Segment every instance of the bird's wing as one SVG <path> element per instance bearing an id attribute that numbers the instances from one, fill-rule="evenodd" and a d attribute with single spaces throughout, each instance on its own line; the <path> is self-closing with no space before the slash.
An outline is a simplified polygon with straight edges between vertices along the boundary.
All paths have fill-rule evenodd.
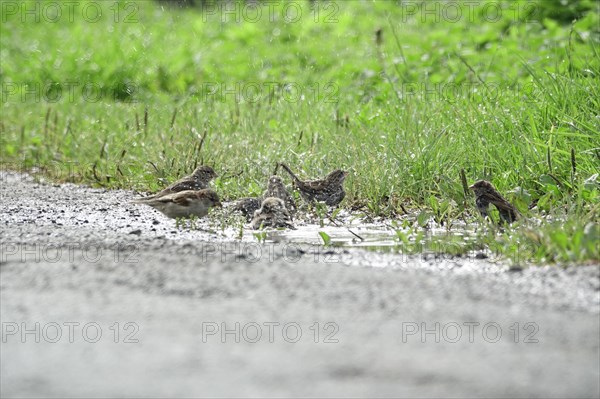
<path id="1" fill-rule="evenodd" d="M 165 196 L 157 198 L 157 201 L 163 202 L 164 203 L 171 202 L 178 205 L 185 206 L 189 204 L 190 200 L 188 193 L 184 193 L 182 190 L 182 192 L 165 195 Z"/>
<path id="2" fill-rule="evenodd" d="M 488 191 L 484 192 L 482 196 L 486 198 L 489 202 L 494 203 L 498 202 L 499 203 L 504 202 L 508 202 L 503 198 L 501 194 L 494 190 L 495 191 Z"/>
<path id="3" fill-rule="evenodd" d="M 261 198 L 249 197 L 245 198 L 243 198 L 236 203 L 233 209 L 238 210 L 240 210 L 252 208 L 260 208 L 261 202 Z"/>
<path id="4" fill-rule="evenodd" d="M 307 191 L 315 194 L 320 192 L 323 188 L 324 182 L 321 180 L 314 180 L 312 181 L 308 181 L 302 182 L 302 186 L 299 188 L 301 188 L 305 191 Z"/>
<path id="5" fill-rule="evenodd" d="M 490 203 L 494 204 L 496 207 L 507 210 L 514 210 L 514 207 L 508 201 L 501 197 L 493 196 L 495 197 L 490 198 Z"/>
<path id="6" fill-rule="evenodd" d="M 291 216 L 286 208 L 284 208 L 277 211 L 274 217 L 278 219 L 284 220 L 292 218 L 291 217 Z"/>
<path id="7" fill-rule="evenodd" d="M 495 206 L 499 209 L 506 210 L 506 211 L 518 213 L 517 209 L 508 201 L 501 196 L 500 194 L 496 193 L 489 193 L 487 194 L 489 202 Z"/>
<path id="8" fill-rule="evenodd" d="M 277 224 L 282 227 L 293 229 L 295 229 L 294 225 L 293 225 L 291 219 L 292 221 L 291 215 L 286 211 L 288 210 L 284 210 L 284 212 L 283 212 L 285 216 L 282 218 L 278 218 L 278 222 Z"/>
<path id="9" fill-rule="evenodd" d="M 176 182 L 164 189 L 163 191 L 178 192 L 188 190 L 193 190 L 199 188 L 197 183 L 193 178 L 189 177 L 187 177 Z"/>

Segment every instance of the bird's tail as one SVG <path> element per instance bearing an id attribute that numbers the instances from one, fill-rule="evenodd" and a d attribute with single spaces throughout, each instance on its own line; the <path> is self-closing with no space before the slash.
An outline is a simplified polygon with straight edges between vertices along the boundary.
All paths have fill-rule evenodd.
<path id="1" fill-rule="evenodd" d="M 134 200 L 130 201 L 130 203 L 135 204 L 147 204 L 147 202 L 153 199 L 155 199 L 155 195 L 151 195 L 151 196 L 139 198 Z"/>
<path id="2" fill-rule="evenodd" d="M 301 181 L 290 169 L 287 165 L 283 163 L 279 163 L 279 165 L 285 169 L 290 175 L 294 180 L 297 183 L 301 183 Z"/>

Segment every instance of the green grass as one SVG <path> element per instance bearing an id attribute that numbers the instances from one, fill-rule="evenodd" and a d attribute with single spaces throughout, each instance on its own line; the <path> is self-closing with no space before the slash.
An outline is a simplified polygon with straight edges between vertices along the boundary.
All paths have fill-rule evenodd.
<path id="1" fill-rule="evenodd" d="M 505 2 L 499 19 L 483 2 L 455 22 L 443 20 L 444 13 L 412 15 L 394 1 L 353 1 L 319 4 L 319 13 L 301 0 L 302 19 L 286 23 L 278 6 L 271 21 L 264 11 L 260 22 L 221 20 L 223 14 L 163 8 L 155 2 L 103 2 L 103 16 L 96 22 L 88 22 L 77 8 L 71 23 L 65 15 L 57 22 L 23 20 L 2 7 L 0 79 L 3 87 L 0 155 L 9 168 L 39 168 L 54 180 L 151 191 L 202 163 L 213 165 L 222 175 L 242 174 L 235 178 L 216 180 L 217 191 L 226 201 L 261 192 L 277 161 L 289 163 L 304 177 L 322 176 L 338 166 L 350 170 L 344 207 L 363 209 L 373 216 L 395 217 L 408 209 L 429 213 L 440 223 L 474 215 L 471 196 L 464 193 L 459 175 L 463 168 L 469 183 L 485 177 L 510 196 L 527 216 L 565 221 L 559 225 L 544 223 L 549 235 L 566 224 L 580 230 L 598 220 L 598 178 L 593 177 L 600 169 L 600 39 L 598 5 L 591 1 L 569 2 L 568 7 L 551 0 L 538 2 Z M 598 260 L 598 252 L 583 252 L 583 260 Z M 568 10 L 577 21 L 558 21 Z M 215 87 L 232 89 L 236 93 L 212 93 Z M 540 240 L 555 255 L 561 250 Z M 556 256 L 537 256 L 538 261 L 552 261 Z M 517 228 L 519 238 L 528 237 L 525 228 Z M 82 89 L 86 83 L 96 90 L 86 94 Z M 382 28 L 382 41 L 377 42 L 375 32 Z M 39 100 L 26 90 L 40 94 Z"/>

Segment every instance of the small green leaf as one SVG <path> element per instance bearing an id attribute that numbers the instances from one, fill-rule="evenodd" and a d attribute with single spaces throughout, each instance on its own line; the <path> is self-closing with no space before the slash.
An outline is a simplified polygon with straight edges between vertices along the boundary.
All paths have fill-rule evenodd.
<path id="1" fill-rule="evenodd" d="M 322 239 L 325 246 L 329 246 L 331 243 L 331 238 L 327 233 L 320 231 L 319 234 L 321 238 Z"/>
<path id="2" fill-rule="evenodd" d="M 426 227 L 428 224 L 430 218 L 430 214 L 426 211 L 422 211 L 417 217 L 417 221 L 420 226 L 422 227 Z"/>

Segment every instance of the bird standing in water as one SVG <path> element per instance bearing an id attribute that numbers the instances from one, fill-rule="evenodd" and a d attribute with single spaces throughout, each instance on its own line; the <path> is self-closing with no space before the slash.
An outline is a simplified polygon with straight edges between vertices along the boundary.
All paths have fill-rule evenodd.
<path id="1" fill-rule="evenodd" d="M 282 199 L 288 211 L 293 212 L 297 209 L 293 198 L 286 188 L 279 176 L 274 175 L 269 178 L 267 190 L 265 192 L 262 197 L 251 197 L 243 198 L 236 203 L 234 210 L 239 210 L 245 217 L 252 218 L 256 210 L 260 209 L 264 199 L 271 197 Z"/>
<path id="2" fill-rule="evenodd" d="M 251 224 L 253 229 L 258 229 L 262 227 L 272 227 L 277 228 L 281 227 L 288 228 L 294 228 L 290 214 L 286 208 L 284 201 L 279 198 L 269 197 L 262 202 L 260 209 L 255 212 L 254 217 Z"/>
<path id="3" fill-rule="evenodd" d="M 322 179 L 309 181 L 302 181 L 294 174 L 286 164 L 280 163 L 279 165 L 285 169 L 291 176 L 303 199 L 310 203 L 317 201 L 323 202 L 329 206 L 336 206 L 344 199 L 345 195 L 343 184 L 348 172 L 339 169 L 332 172 Z"/>
<path id="4" fill-rule="evenodd" d="M 490 182 L 483 180 L 479 180 L 469 187 L 470 189 L 474 191 L 476 198 L 476 206 L 482 217 L 489 217 L 488 212 L 489 205 L 492 204 L 497 208 L 502 222 L 511 223 L 517 220 L 520 216 L 520 214 L 514 205 L 513 205 L 500 194 Z"/>
<path id="5" fill-rule="evenodd" d="M 282 180 L 279 176 L 274 175 L 270 177 L 268 186 L 267 190 L 264 195 L 264 198 L 272 197 L 281 199 L 284 203 L 288 211 L 293 212 L 296 210 L 296 205 L 292 195 L 288 191 L 285 186 Z"/>

